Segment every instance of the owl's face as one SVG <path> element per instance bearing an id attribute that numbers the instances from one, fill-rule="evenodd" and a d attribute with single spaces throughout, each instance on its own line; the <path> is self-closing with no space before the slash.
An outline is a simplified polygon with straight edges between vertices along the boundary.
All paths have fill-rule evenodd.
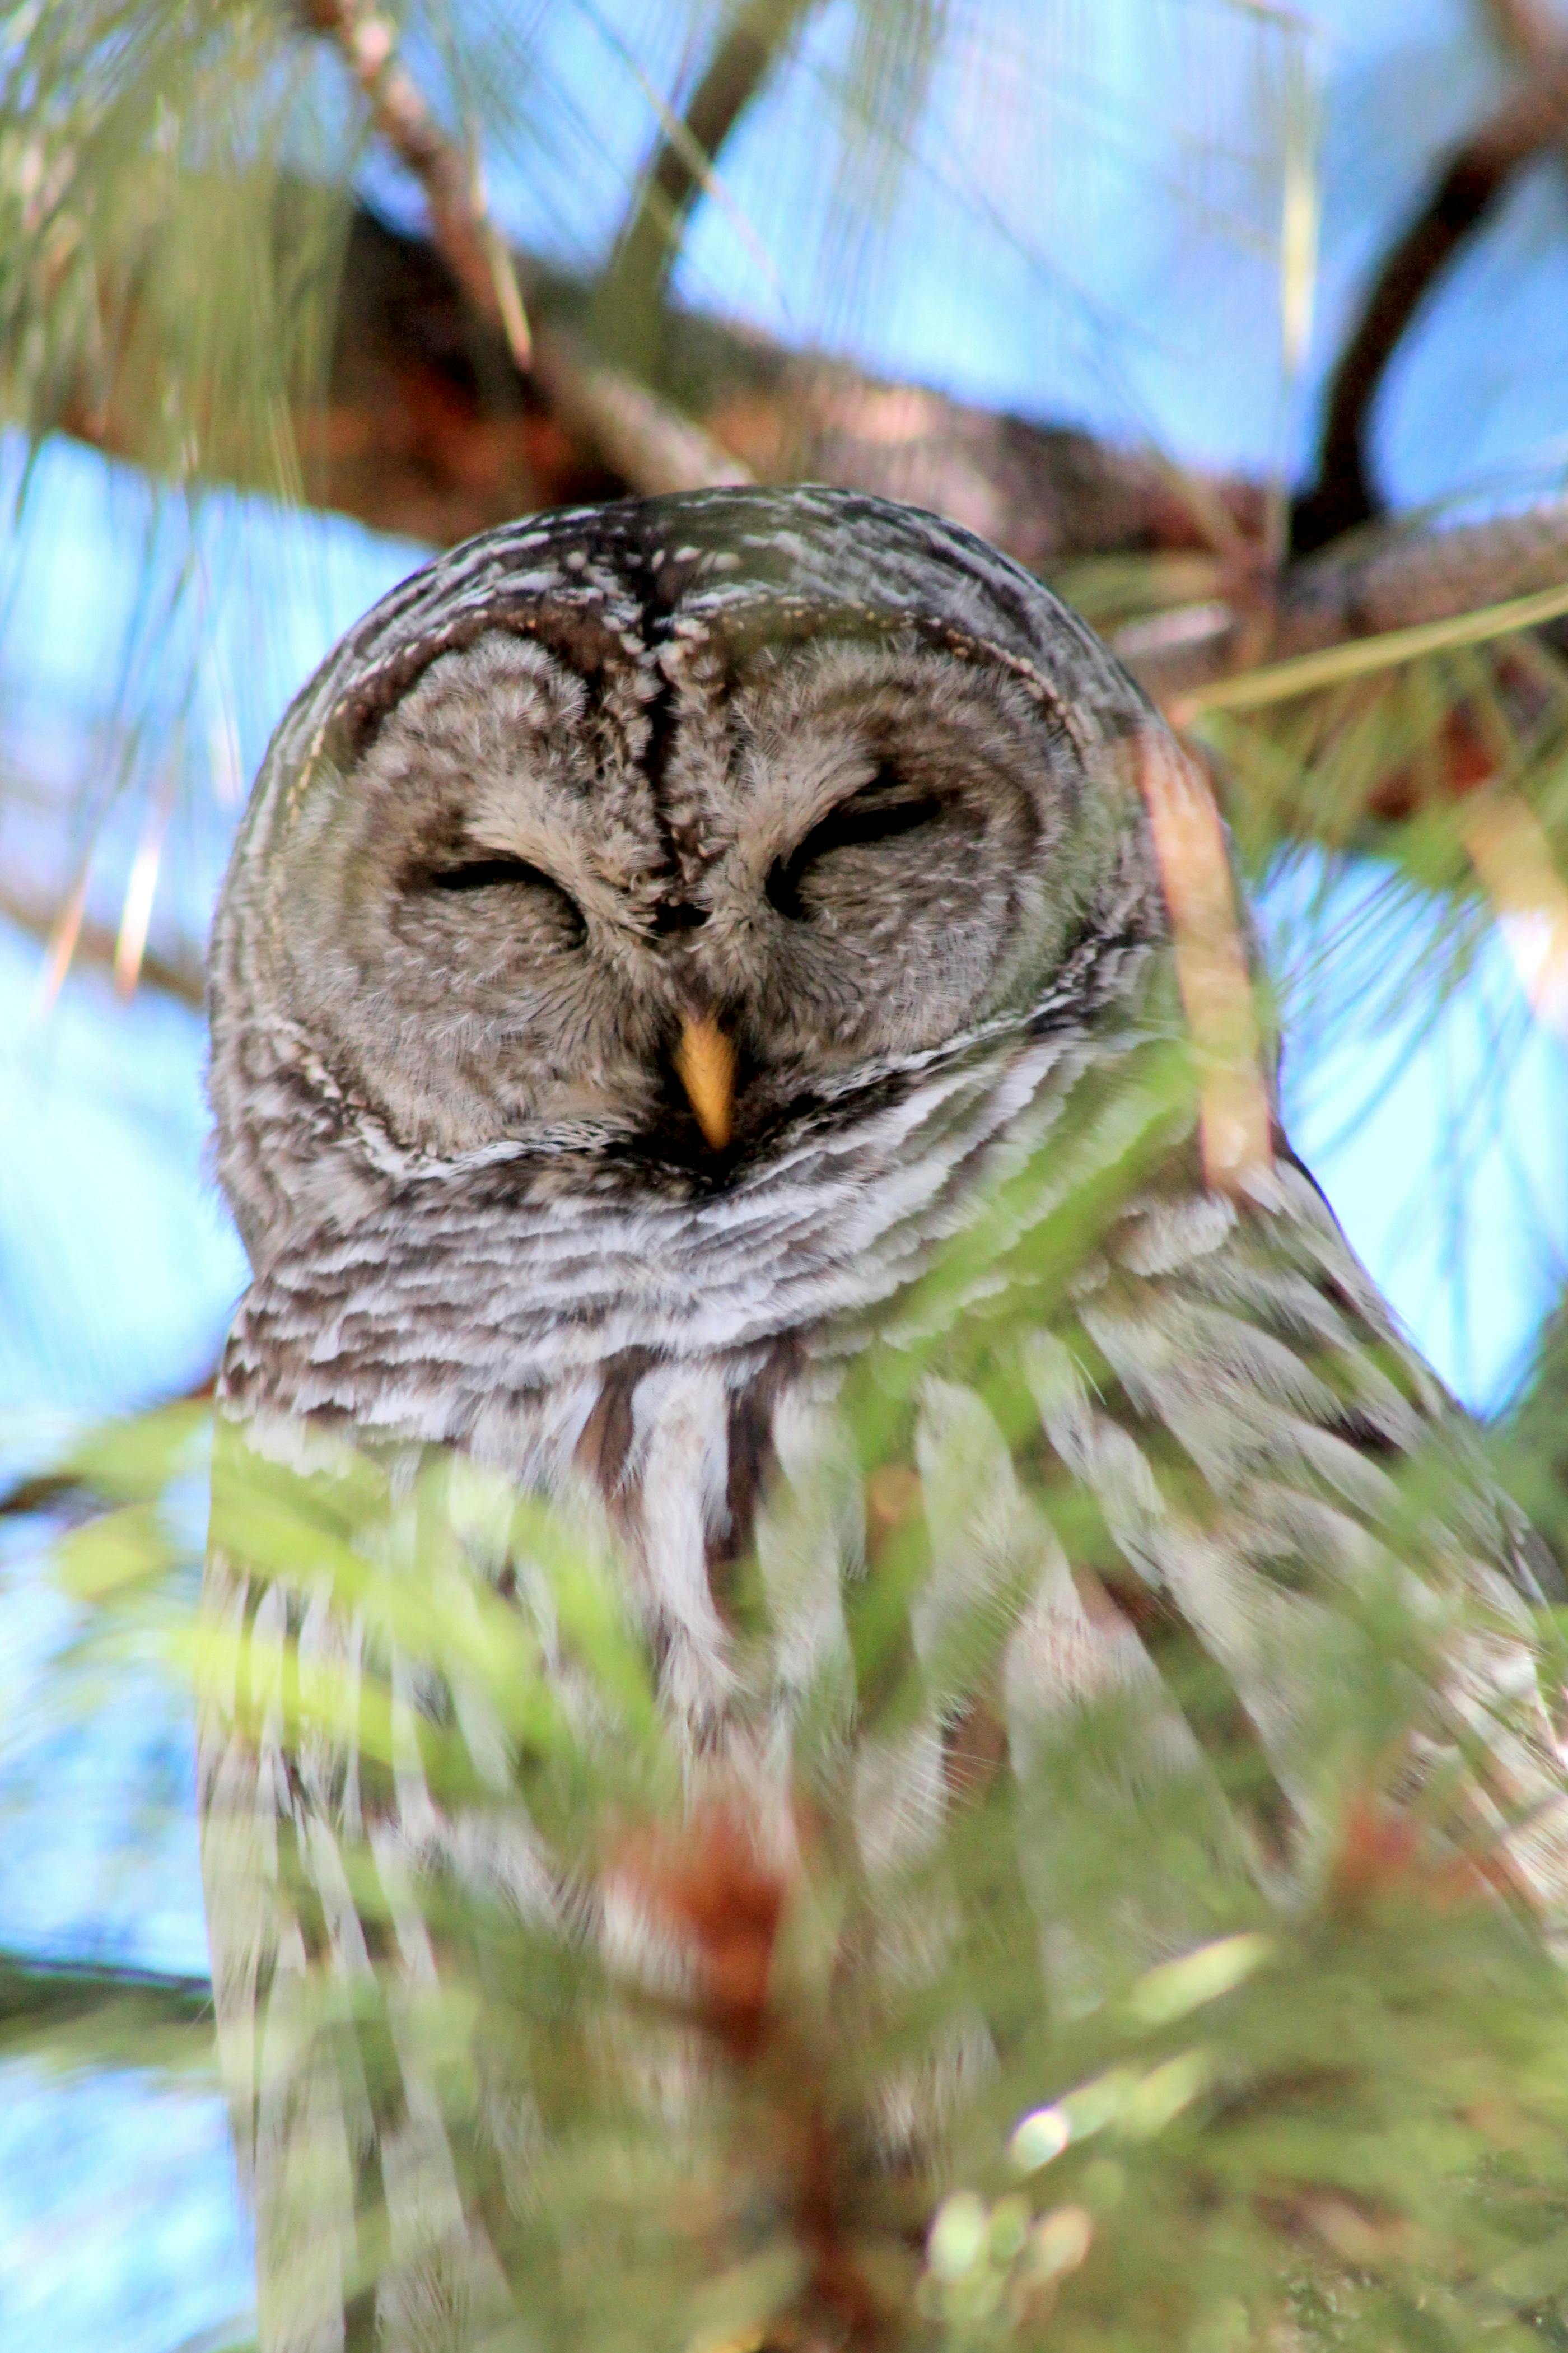
<path id="1" fill-rule="evenodd" d="M 286 721 L 237 857 L 219 927 L 214 1095 L 226 1123 L 224 962 L 247 965 L 252 1050 L 268 1010 L 282 1014 L 289 1068 L 318 1070 L 330 1095 L 399 1150 L 444 1160 L 499 1146 L 597 1153 L 720 1185 L 766 1155 L 802 1112 L 841 1103 L 989 1023 L 1028 1018 L 1126 866 L 1128 797 L 1098 751 L 1143 712 L 1092 640 L 1002 558 L 928 517 L 828 493 L 725 493 L 553 518 L 474 543 L 425 579 L 510 537 L 511 568 L 491 592 L 414 600 L 397 591 L 295 710 L 318 722 L 305 758 L 290 758 Z M 517 560 L 552 533 L 552 569 Z"/>
<path id="2" fill-rule="evenodd" d="M 586 678 L 536 639 L 497 631 L 437 660 L 391 713 L 367 752 L 297 830 L 286 850 L 282 942 L 312 1026 L 333 1039 L 346 1088 L 384 1108 L 401 1141 L 446 1153 L 574 1124 L 667 1154 L 752 1148 L 799 1097 L 940 1042 L 1030 997 L 1060 959 L 1076 898 L 1058 871 L 1072 790 L 1071 748 L 1013 681 L 932 650 L 826 642 L 759 652 L 726 672 L 696 711 L 675 713 L 663 741 L 634 704 L 629 725 L 606 724 Z M 694 1024 L 725 1039 L 733 1057 L 731 1116 L 706 1107 L 704 1138 L 678 1076 Z M 701 816 L 698 839 L 679 840 L 666 818 L 661 785 Z"/>

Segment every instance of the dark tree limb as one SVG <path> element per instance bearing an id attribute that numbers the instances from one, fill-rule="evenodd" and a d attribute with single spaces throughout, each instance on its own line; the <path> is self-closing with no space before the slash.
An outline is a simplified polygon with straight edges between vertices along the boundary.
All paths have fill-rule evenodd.
<path id="1" fill-rule="evenodd" d="M 1454 152 L 1420 210 L 1384 258 L 1331 379 L 1315 484 L 1295 502 L 1291 521 L 1291 552 L 1307 556 L 1383 511 L 1371 474 L 1369 442 L 1374 404 L 1389 364 L 1436 280 L 1488 218 L 1522 165 L 1568 135 L 1568 45 L 1561 42 L 1481 128 Z"/>
<path id="2" fill-rule="evenodd" d="M 1153 453 L 961 402 L 928 387 L 889 382 L 688 311 L 677 326 L 683 403 L 714 447 L 734 451 L 763 482 L 811 479 L 907 501 L 952 517 L 1050 578 L 1084 559 L 1170 557 L 1193 575 L 1190 602 L 1113 633 L 1113 643 L 1157 697 L 1178 695 L 1237 667 L 1238 626 L 1265 593 L 1267 633 L 1251 658 L 1274 659 L 1523 595 L 1568 575 L 1568 510 L 1560 502 L 1458 530 L 1398 527 L 1357 535 L 1261 581 L 1265 499 L 1260 486 L 1233 477 L 1188 480 Z M 682 415 L 668 402 L 637 411 L 637 392 L 619 371 L 604 370 L 592 419 L 573 400 L 595 380 L 591 363 L 558 381 L 537 369 L 516 405 L 498 408 L 489 388 L 508 354 L 497 331 L 477 324 L 432 240 L 395 230 L 362 207 L 349 224 L 332 356 L 321 404 L 294 417 L 307 498 L 377 528 L 443 546 L 531 509 L 676 486 L 692 471 L 678 448 Z M 577 342 L 592 290 L 518 258 L 541 353 Z M 81 405 L 62 420 L 83 439 L 136 459 L 134 420 L 120 418 L 112 401 Z M 113 943 L 87 930 L 82 947 L 90 961 L 108 960 Z M 199 1000 L 195 967 L 173 975 L 174 994 Z M 624 402 L 629 449 L 619 449 L 609 413 Z M 0 902 L 0 910 L 36 930 L 37 909 Z M 674 425 L 674 458 L 659 463 L 659 434 Z"/>
<path id="3" fill-rule="evenodd" d="M 583 360 L 582 322 L 592 290 L 518 258 L 541 353 L 575 346 L 577 361 L 557 379 L 541 364 L 515 405 L 497 407 L 489 389 L 508 354 L 497 331 L 477 323 L 432 240 L 393 229 L 362 207 L 349 222 L 332 353 L 321 401 L 293 418 L 308 500 L 379 528 L 441 547 L 535 508 L 678 487 L 700 471 L 683 439 L 686 411 L 705 435 L 697 450 L 731 450 L 760 481 L 818 480 L 906 501 L 952 517 L 1050 578 L 1085 559 L 1179 558 L 1192 601 L 1112 632 L 1117 649 L 1157 696 L 1177 695 L 1237 667 L 1240 625 L 1263 606 L 1266 631 L 1249 658 L 1268 659 L 1445 617 L 1531 592 L 1568 575 L 1568 510 L 1562 502 L 1454 530 L 1388 525 L 1263 576 L 1264 491 L 1239 478 L 1187 479 L 1153 453 L 957 401 L 931 388 L 876 379 L 842 362 L 783 347 L 692 312 L 679 314 L 682 408 L 648 397 L 622 373 Z M 83 440 L 137 460 L 136 427 L 110 401 L 82 402 L 61 420 Z M 150 974 L 199 1002 L 198 973 Z M 113 943 L 86 928 L 82 950 L 92 962 L 111 957 Z M 38 910 L 0 899 L 0 911 L 36 931 Z"/>
<path id="4" fill-rule="evenodd" d="M 1310 651 L 1351 638 L 1441 620 L 1558 586 L 1568 579 L 1568 502 L 1558 499 L 1525 512 L 1439 530 L 1388 530 L 1364 545 L 1335 550 L 1291 567 L 1283 583 L 1274 650 L 1276 658 Z"/>
<path id="5" fill-rule="evenodd" d="M 489 362 L 505 357 L 498 341 L 479 350 L 449 273 L 430 240 L 395 230 L 362 208 L 350 223 L 333 357 L 322 407 L 296 420 L 309 499 L 382 528 L 443 546 L 529 509 L 676 486 L 650 429 L 635 434 L 637 470 L 607 425 L 613 406 L 637 406 L 631 378 L 586 363 L 557 378 L 545 355 L 582 341 L 589 289 L 521 262 L 539 362 L 518 408 L 500 412 L 489 398 Z M 1196 493 L 1154 455 L 958 402 L 930 389 L 879 381 L 847 365 L 684 312 L 678 330 L 683 409 L 666 400 L 653 413 L 659 428 L 678 437 L 689 414 L 714 448 L 735 453 L 733 471 L 768 481 L 806 478 L 879 491 L 945 512 L 1040 569 L 1082 554 L 1211 547 L 1207 510 L 1222 510 L 1233 535 L 1246 542 L 1261 527 L 1262 493 L 1243 480 L 1205 480 Z M 82 415 L 72 425 L 85 438 L 108 439 L 102 422 Z M 597 379 L 600 392 L 591 425 L 575 403 Z"/>
<path id="6" fill-rule="evenodd" d="M 1515 62 L 1534 69 L 1548 60 L 1563 41 L 1564 27 L 1543 0 L 1479 0 L 1480 12 L 1498 47 Z"/>

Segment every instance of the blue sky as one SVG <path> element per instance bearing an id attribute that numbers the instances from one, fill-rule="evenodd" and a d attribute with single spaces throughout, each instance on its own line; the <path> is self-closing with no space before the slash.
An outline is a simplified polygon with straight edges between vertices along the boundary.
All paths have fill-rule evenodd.
<path id="1" fill-rule="evenodd" d="M 704 209 L 681 269 L 688 295 L 975 397 L 1144 438 L 1199 464 L 1298 465 L 1309 395 L 1363 269 L 1444 141 L 1472 117 L 1491 73 L 1460 0 L 1320 0 L 1313 66 L 1323 99 L 1324 267 L 1306 386 L 1281 375 L 1274 245 L 1291 87 L 1278 31 L 1215 0 L 996 1 L 953 11 L 985 30 L 932 88 L 922 138 L 891 199 L 894 233 L 846 259 L 826 142 L 849 37 L 841 4 L 818 20 L 806 62 L 749 121 L 724 168 L 731 206 Z M 55 889 L 76 869 L 71 807 L 100 797 L 110 809 L 92 866 L 91 905 L 113 923 L 137 848 L 168 808 L 153 941 L 200 938 L 242 794 L 276 714 L 334 636 L 422 553 L 348 524 L 218 496 L 193 524 L 119 469 L 67 446 L 47 451 L 0 563 L 0 760 L 38 788 L 0 822 L 0 861 Z M 122 1006 L 101 977 L 79 973 L 47 1015 L 37 1008 L 38 949 L 0 925 L 0 1097 L 10 1150 L 0 1155 L 0 1469 L 37 1461 L 79 1419 L 177 1390 L 211 1367 L 245 1270 L 205 1168 L 200 1021 L 151 990 Z M 1490 950 L 1443 1014 L 1379 1005 L 1379 976 L 1409 966 L 1431 913 L 1350 874 L 1331 904 L 1343 949 L 1316 990 L 1297 991 L 1284 1067 L 1292 1130 L 1373 1272 L 1446 1378 L 1481 1407 L 1503 1394 L 1568 1255 L 1564 1049 L 1527 1024 L 1505 956 Z M 246 2302 L 246 2258 L 216 2102 L 116 2085 L 55 2084 L 12 2068 L 0 2093 L 0 2338 L 11 2353 L 161 2353 Z M 28 1532 L 13 1528 L 1 1594 L 0 1942 L 58 1943 L 184 1968 L 202 1965 L 183 1712 L 153 1683 L 88 1687 L 94 1713 L 35 1725 L 36 1668 L 70 1631 L 65 1606 L 23 1566 Z M 1568 437 L 1568 177 L 1548 169 L 1528 179 L 1403 353 L 1378 419 L 1379 465 L 1401 501 L 1559 478 Z M 640 75 L 670 88 L 687 19 L 649 6 L 499 6 L 517 36 L 519 88 L 531 72 L 557 92 L 551 143 L 525 124 L 498 144 L 490 171 L 499 206 L 520 237 L 569 259 L 599 251 L 652 119 Z M 1315 878 L 1306 865 L 1275 881 L 1261 912 L 1280 967 L 1294 969 Z"/>

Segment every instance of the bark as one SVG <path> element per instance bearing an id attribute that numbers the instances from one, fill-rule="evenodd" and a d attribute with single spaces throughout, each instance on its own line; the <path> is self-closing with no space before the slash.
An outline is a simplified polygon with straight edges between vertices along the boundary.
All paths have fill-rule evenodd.
<path id="1" fill-rule="evenodd" d="M 666 448 L 698 427 L 708 479 L 820 480 L 910 500 L 950 514 L 1040 569 L 1088 554 L 1210 547 L 1216 508 L 1227 540 L 1255 541 L 1262 530 L 1263 492 L 1243 480 L 1188 482 L 1156 455 L 1117 448 L 1087 433 L 970 406 L 922 387 L 884 382 L 827 357 L 793 352 L 693 313 L 678 313 L 671 343 L 676 364 L 647 408 L 654 429 L 616 447 L 606 418 L 617 402 L 631 409 L 645 388 L 584 357 L 588 289 L 521 262 L 519 270 L 535 328 L 536 366 L 528 379 L 507 375 L 509 355 L 494 328 L 472 316 L 435 245 L 357 209 L 349 227 L 333 347 L 324 397 L 296 418 L 308 499 L 376 527 L 443 546 L 529 509 L 679 486 Z M 132 455 L 130 427 L 78 410 L 68 422 L 81 437 Z"/>
<path id="2" fill-rule="evenodd" d="M 531 361 L 531 335 L 510 255 L 488 210 L 476 163 L 447 138 L 398 55 L 395 27 L 363 0 L 301 0 L 306 25 L 337 49 L 365 98 L 379 134 L 419 183 L 426 198 L 432 237 L 474 315 L 502 333 L 514 366 L 526 372 Z"/>

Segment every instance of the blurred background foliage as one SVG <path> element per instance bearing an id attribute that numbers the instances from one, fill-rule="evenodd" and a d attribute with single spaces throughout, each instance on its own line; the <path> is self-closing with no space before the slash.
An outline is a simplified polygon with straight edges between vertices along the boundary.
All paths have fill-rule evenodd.
<path id="1" fill-rule="evenodd" d="M 839 480 L 939 508 L 1009 547 L 1099 625 L 1212 768 L 1251 886 L 1282 1016 L 1292 1132 L 1425 1350 L 1489 1424 L 1496 1460 L 1547 1534 L 1564 1545 L 1564 1034 L 1568 1029 L 1568 16 L 1549 0 L 452 0 L 386 12 L 350 0 L 32 0 L 0 13 L 0 998 L 9 1152 L 0 1161 L 4 1618 L 0 2001 L 10 2094 L 0 2112 L 0 2327 L 9 2346 L 168 2348 L 247 2304 L 247 2262 L 218 2112 L 187 2024 L 203 2001 L 184 1700 L 169 1665 L 205 1521 L 200 1425 L 156 1422 L 128 1471 L 69 1459 L 98 1418 L 201 1390 L 245 1271 L 201 1169 L 201 961 L 212 899 L 246 783 L 282 704 L 342 627 L 429 550 L 534 505 L 743 477 Z M 996 2271 L 970 2205 L 928 2293 L 962 2335 Z M 1454 2181 L 1551 2136 L 1563 2059 L 1546 2013 L 1531 2057 L 1545 2119 L 1454 2157 Z M 1355 1953 L 1305 1937 L 1258 1974 L 1288 2010 L 1310 1979 L 1350 1988 Z M 1026 2227 L 976 2158 L 988 2250 Z M 133 1516 L 50 1567 L 61 1524 L 92 1527 L 106 1495 Z M 1523 2031 L 1508 1973 L 1534 1964 L 1492 1952 L 1501 2038 Z M 1081 2066 L 1143 2065 L 1113 2042 L 1093 2029 Z"/>

